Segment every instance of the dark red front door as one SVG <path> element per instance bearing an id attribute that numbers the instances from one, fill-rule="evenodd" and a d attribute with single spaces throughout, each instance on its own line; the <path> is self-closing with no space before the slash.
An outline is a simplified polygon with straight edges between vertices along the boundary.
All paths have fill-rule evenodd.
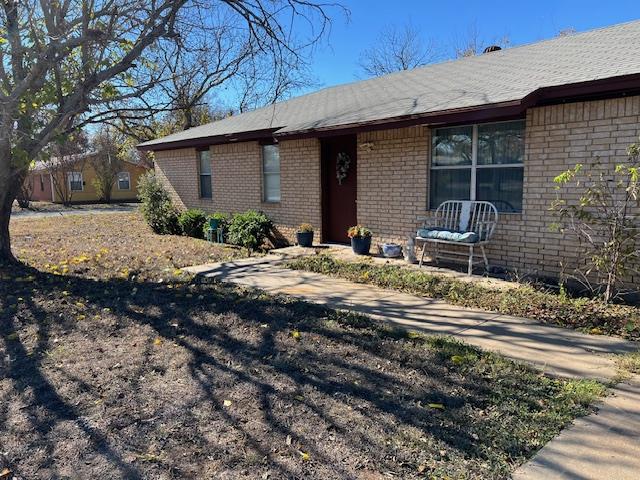
<path id="1" fill-rule="evenodd" d="M 323 139 L 321 154 L 322 163 L 323 235 L 323 241 L 344 243 L 348 243 L 347 229 L 357 223 L 357 209 L 356 205 L 357 193 L 357 141 L 355 135 Z M 338 178 L 339 174 L 342 178 Z"/>

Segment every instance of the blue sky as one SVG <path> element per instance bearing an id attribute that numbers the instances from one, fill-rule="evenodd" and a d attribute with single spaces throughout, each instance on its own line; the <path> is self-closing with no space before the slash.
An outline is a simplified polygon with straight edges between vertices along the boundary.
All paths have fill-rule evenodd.
<path id="1" fill-rule="evenodd" d="M 401 26 L 408 22 L 422 31 L 424 39 L 432 39 L 450 51 L 456 40 L 463 38 L 470 28 L 475 27 L 483 39 L 489 40 L 508 36 L 513 45 L 529 43 L 555 36 L 561 30 L 571 27 L 577 32 L 633 20 L 640 18 L 640 2 L 636 0 L 536 0 L 524 1 L 482 0 L 434 1 L 428 0 L 340 0 L 351 12 L 349 22 L 343 16 L 336 16 L 328 42 L 319 47 L 313 56 L 313 73 L 321 86 L 329 86 L 356 80 L 359 69 L 358 60 L 361 52 L 374 42 L 380 31 L 389 24 Z"/>

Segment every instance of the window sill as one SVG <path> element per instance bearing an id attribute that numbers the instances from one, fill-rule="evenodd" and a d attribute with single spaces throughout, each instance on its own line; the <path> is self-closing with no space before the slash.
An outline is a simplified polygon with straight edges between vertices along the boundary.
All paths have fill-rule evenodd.
<path id="1" fill-rule="evenodd" d="M 263 200 L 261 202 L 262 205 L 266 205 L 277 206 L 281 204 L 281 200 L 277 201 L 273 201 Z"/>

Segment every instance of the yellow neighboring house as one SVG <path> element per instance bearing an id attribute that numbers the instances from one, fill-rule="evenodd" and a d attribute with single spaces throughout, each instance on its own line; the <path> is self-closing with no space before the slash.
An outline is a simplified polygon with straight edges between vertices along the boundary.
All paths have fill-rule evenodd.
<path id="1" fill-rule="evenodd" d="M 32 201 L 45 201 L 57 203 L 64 203 L 66 197 L 70 203 L 94 203 L 102 200 L 95 187 L 96 172 L 92 163 L 93 154 L 74 155 L 60 162 L 55 159 L 46 162 L 38 161 L 30 172 L 25 182 L 30 191 Z M 111 191 L 111 202 L 136 201 L 139 178 L 148 171 L 148 167 L 127 161 L 122 161 L 116 180 Z"/>

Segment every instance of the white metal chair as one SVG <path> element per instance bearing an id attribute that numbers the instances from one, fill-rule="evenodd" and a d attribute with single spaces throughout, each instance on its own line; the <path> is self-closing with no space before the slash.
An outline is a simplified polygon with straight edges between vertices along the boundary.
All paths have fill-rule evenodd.
<path id="1" fill-rule="evenodd" d="M 422 243 L 422 250 L 419 264 L 421 268 L 425 256 L 427 244 L 434 244 L 435 251 L 433 258 L 437 265 L 439 259 L 458 261 L 460 255 L 465 255 L 464 252 L 449 250 L 440 250 L 439 245 L 454 245 L 468 247 L 468 275 L 471 275 L 475 264 L 483 263 L 488 270 L 489 266 L 484 247 L 490 240 L 494 233 L 498 220 L 498 213 L 496 208 L 492 203 L 484 201 L 452 200 L 441 203 L 432 217 L 421 217 L 422 227 L 417 231 L 416 244 Z M 477 246 L 481 249 L 482 260 L 474 262 L 474 250 Z"/>

